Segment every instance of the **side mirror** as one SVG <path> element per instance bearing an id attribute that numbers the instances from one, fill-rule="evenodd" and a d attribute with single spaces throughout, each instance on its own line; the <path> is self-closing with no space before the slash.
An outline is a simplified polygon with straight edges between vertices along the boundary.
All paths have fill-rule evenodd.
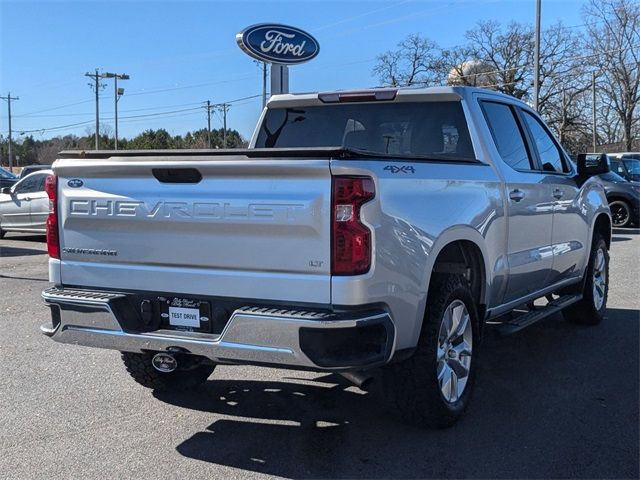
<path id="1" fill-rule="evenodd" d="M 0 191 L 0 193 L 5 194 L 11 194 L 11 187 L 3 187 Z"/>
<path id="2" fill-rule="evenodd" d="M 593 153 L 595 154 L 583 154 L 578 154 L 577 161 L 577 171 L 580 176 L 588 177 L 608 173 L 610 169 L 607 155 L 603 153 L 601 154 Z"/>

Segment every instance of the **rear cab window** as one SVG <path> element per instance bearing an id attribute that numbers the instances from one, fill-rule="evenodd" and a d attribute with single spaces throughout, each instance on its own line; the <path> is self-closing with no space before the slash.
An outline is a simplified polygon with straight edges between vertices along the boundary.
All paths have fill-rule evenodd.
<path id="1" fill-rule="evenodd" d="M 356 103 L 283 108 L 271 108 L 267 111 L 257 136 L 255 148 L 345 147 L 376 153 L 400 155 L 434 155 L 473 160 L 475 155 L 461 103 L 457 101 L 436 102 Z"/>
<path id="2" fill-rule="evenodd" d="M 534 169 L 531 156 L 526 144 L 523 133 L 518 123 L 513 108 L 509 105 L 501 103 L 488 101 L 481 101 L 481 106 L 498 152 L 505 163 L 515 170 L 524 171 L 533 171 Z"/>

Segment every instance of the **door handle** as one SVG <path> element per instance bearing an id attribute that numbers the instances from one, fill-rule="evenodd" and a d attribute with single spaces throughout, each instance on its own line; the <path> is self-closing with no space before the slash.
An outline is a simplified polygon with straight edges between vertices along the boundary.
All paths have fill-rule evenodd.
<path id="1" fill-rule="evenodd" d="M 25 201 L 29 201 L 32 199 L 29 197 L 24 197 L 23 200 Z"/>
<path id="2" fill-rule="evenodd" d="M 553 197 L 559 200 L 560 199 L 564 196 L 564 192 L 563 191 L 559 189 L 555 189 L 553 192 Z"/>
<path id="3" fill-rule="evenodd" d="M 525 193 L 522 191 L 518 189 L 514 189 L 509 193 L 509 197 L 512 201 L 517 202 L 521 201 L 525 197 Z"/>

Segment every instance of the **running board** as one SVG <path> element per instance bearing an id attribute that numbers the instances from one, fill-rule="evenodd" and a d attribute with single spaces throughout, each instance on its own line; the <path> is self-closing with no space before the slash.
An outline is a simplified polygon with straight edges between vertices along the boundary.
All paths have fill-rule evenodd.
<path id="1" fill-rule="evenodd" d="M 527 312 L 510 321 L 501 324 L 497 326 L 497 330 L 500 335 L 505 336 L 513 334 L 549 316 L 559 312 L 563 309 L 581 300 L 583 295 L 577 294 L 575 295 L 568 295 L 562 296 L 550 302 L 546 305 Z"/>

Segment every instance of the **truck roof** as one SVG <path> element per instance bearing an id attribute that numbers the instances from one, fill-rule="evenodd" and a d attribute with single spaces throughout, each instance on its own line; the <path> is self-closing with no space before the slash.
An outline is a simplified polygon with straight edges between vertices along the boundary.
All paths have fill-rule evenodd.
<path id="1" fill-rule="evenodd" d="M 436 86 L 434 87 L 379 87 L 363 89 L 338 90 L 327 92 L 290 93 L 286 94 L 274 95 L 267 101 L 267 107 L 284 107 L 318 105 L 325 104 L 318 98 L 322 95 L 328 95 L 333 93 L 343 95 L 352 95 L 360 93 L 395 90 L 397 93 L 394 101 L 459 101 L 463 99 L 469 100 L 476 93 L 494 96 L 510 102 L 523 104 L 524 102 L 511 96 L 492 90 L 484 88 L 465 86 Z"/>

